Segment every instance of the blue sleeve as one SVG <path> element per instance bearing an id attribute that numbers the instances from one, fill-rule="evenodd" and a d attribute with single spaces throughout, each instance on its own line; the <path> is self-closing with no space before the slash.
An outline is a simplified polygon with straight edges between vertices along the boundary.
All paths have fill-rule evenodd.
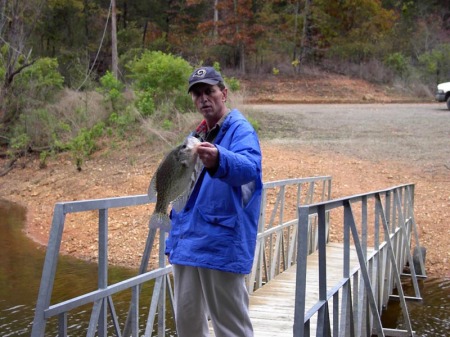
<path id="1" fill-rule="evenodd" d="M 240 186 L 260 178 L 261 172 L 261 159 L 262 161 L 261 151 L 257 135 L 253 128 L 248 123 L 243 123 L 233 132 L 229 149 L 216 144 L 219 154 L 219 164 L 212 177 L 217 178 L 233 186 Z"/>

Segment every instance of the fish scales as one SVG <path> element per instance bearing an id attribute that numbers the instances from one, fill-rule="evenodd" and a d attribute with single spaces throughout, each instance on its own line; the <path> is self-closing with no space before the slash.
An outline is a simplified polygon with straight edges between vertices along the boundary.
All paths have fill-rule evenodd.
<path id="1" fill-rule="evenodd" d="M 192 174 L 195 168 L 197 158 L 196 147 L 199 143 L 198 139 L 194 137 L 188 137 L 182 144 L 174 148 L 164 159 L 159 166 L 150 183 L 148 194 L 151 199 L 156 194 L 156 203 L 155 210 L 150 220 L 150 228 L 157 228 L 170 229 L 170 219 L 168 215 L 168 208 L 170 203 L 187 197 L 188 189 L 190 185 Z"/>

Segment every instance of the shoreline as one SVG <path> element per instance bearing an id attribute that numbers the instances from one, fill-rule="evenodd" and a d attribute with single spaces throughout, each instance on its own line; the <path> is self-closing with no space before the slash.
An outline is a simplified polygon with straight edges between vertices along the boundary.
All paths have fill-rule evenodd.
<path id="1" fill-rule="evenodd" d="M 35 178 L 21 184 L 14 178 L 15 173 L 11 172 L 10 180 L 16 188 L 7 199 L 2 192 L 0 197 L 26 208 L 26 223 L 22 232 L 39 245 L 39 249 L 46 249 L 52 220 L 54 206 L 57 202 L 115 197 L 130 195 L 145 194 L 149 179 L 156 168 L 157 162 L 145 169 L 139 165 L 123 167 L 118 160 L 112 158 L 106 162 L 100 159 L 92 159 L 82 172 L 75 174 L 73 164 L 66 164 L 57 171 L 59 176 L 55 177 L 56 167 L 39 170 L 37 161 L 23 169 L 26 176 Z M 329 172 L 332 177 L 332 198 L 369 192 L 400 184 L 413 182 L 416 172 L 407 172 L 401 167 L 392 166 L 387 170 L 382 163 L 362 161 L 336 154 L 299 151 L 262 141 L 264 182 L 301 177 L 315 176 L 317 171 Z M 113 218 L 109 223 L 109 263 L 118 266 L 133 268 L 138 268 L 148 230 L 148 219 L 152 211 L 152 206 L 148 205 L 123 212 L 119 210 L 111 211 Z M 70 214 L 66 219 L 64 232 L 60 253 L 91 262 L 96 262 L 96 250 L 97 224 L 96 215 L 89 212 Z M 440 233 L 432 233 L 429 226 L 423 223 L 423 216 L 416 213 L 416 219 L 420 229 L 419 238 L 421 245 L 427 247 L 426 270 L 429 277 L 450 277 L 446 258 L 441 259 L 433 253 L 428 237 L 431 233 L 439 237 Z M 424 194 L 422 183 L 416 183 L 416 203 L 426 210 L 429 205 L 420 205 L 430 197 Z M 363 176 L 356 176 L 362 171 L 373 172 L 378 178 Z M 110 165 L 110 178 L 105 177 L 103 167 L 107 166 L 108 161 Z M 312 159 L 299 163 L 294 159 L 299 157 Z M 341 170 L 336 171 L 336 162 L 342 163 Z M 281 176 L 280 172 L 290 172 L 289 176 Z M 57 187 L 62 180 L 67 183 Z M 140 158 L 142 164 L 146 159 Z M 79 190 L 78 185 L 84 187 Z"/>

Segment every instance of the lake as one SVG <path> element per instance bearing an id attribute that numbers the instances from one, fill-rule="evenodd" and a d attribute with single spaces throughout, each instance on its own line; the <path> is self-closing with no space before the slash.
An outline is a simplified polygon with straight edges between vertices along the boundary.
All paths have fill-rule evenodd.
<path id="1" fill-rule="evenodd" d="M 22 231 L 25 219 L 25 209 L 14 204 L 0 200 L 0 337 L 30 336 L 45 255 L 45 250 L 27 237 Z M 51 303 L 59 302 L 97 289 L 97 273 L 98 267 L 96 263 L 90 263 L 67 256 L 60 256 L 56 273 L 53 295 Z M 88 305 L 75 312 L 70 312 L 68 333 L 74 336 L 81 335 L 76 332 L 87 328 L 92 307 Z M 114 302 L 118 316 L 125 320 L 132 292 L 125 291 L 113 296 Z M 111 284 L 127 279 L 137 274 L 137 270 L 110 266 L 108 278 Z M 149 303 L 153 284 L 143 286 L 141 295 L 140 320 L 142 330 L 148 312 L 148 306 L 144 303 Z M 56 318 L 47 323 L 46 336 L 57 336 Z M 168 334 L 175 335 L 172 322 L 167 322 Z"/>
<path id="2" fill-rule="evenodd" d="M 0 336 L 4 337 L 13 336 L 29 336 L 30 334 L 39 287 L 45 252 L 44 249 L 28 238 L 22 231 L 25 219 L 25 209 L 16 205 L 0 200 Z M 420 288 L 423 299 L 421 302 L 408 302 L 408 308 L 413 326 L 418 336 L 447 336 L 450 329 L 450 279 L 442 278 L 431 278 L 420 282 Z M 63 256 L 59 259 L 52 303 L 74 297 L 93 290 L 97 289 L 97 264 L 84 262 L 68 256 Z M 76 332 L 87 328 L 91 307 L 87 306 L 70 315 L 68 332 L 73 336 L 80 335 Z M 383 327 L 403 329 L 403 320 L 398 302 L 390 302 L 387 309 L 383 315 Z M 125 268 L 110 267 L 109 272 L 110 283 L 115 283 L 136 275 L 137 271 Z M 122 293 L 113 298 L 119 317 L 123 317 L 127 313 L 130 293 Z M 46 336 L 57 336 L 56 321 L 50 321 L 47 327 Z M 172 325 L 168 322 L 168 336 L 175 336 L 176 332 Z M 140 309 L 141 323 L 145 320 L 147 306 Z M 150 296 L 152 289 L 149 285 L 143 292 L 143 296 Z M 412 293 L 412 288 L 408 288 L 406 294 Z"/>

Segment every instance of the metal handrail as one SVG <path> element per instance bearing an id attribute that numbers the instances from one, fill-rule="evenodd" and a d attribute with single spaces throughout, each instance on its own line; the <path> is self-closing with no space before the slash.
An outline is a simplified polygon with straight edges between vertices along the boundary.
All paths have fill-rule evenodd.
<path id="1" fill-rule="evenodd" d="M 259 231 L 255 251 L 255 257 L 252 270 L 247 280 L 247 287 L 250 294 L 258 289 L 295 263 L 297 250 L 298 206 L 331 199 L 331 184 L 332 180 L 330 176 L 315 177 L 292 179 L 270 182 L 264 184 L 263 196 L 259 221 Z M 312 216 L 309 224 L 308 237 L 308 245 L 310 253 L 316 249 L 317 226 L 316 219 Z M 268 201 L 270 193 L 273 201 L 273 208 L 269 205 Z M 289 199 L 292 204 L 287 204 Z"/>
<path id="2" fill-rule="evenodd" d="M 414 215 L 414 184 L 408 184 L 382 190 L 318 203 L 299 207 L 299 220 L 295 308 L 294 321 L 294 337 L 311 336 L 314 323 L 319 336 L 353 336 L 377 334 L 384 337 L 386 332 L 393 333 L 391 329 L 382 328 L 381 313 L 392 293 L 392 288 L 397 287 L 406 330 L 396 330 L 395 335 L 414 336 L 406 304 L 406 299 L 421 299 L 420 293 L 411 253 L 412 238 L 416 246 L 420 247 Z M 336 225 L 343 225 L 343 254 L 342 279 L 330 289 L 327 283 L 326 252 L 327 230 L 330 225 L 327 220 L 332 211 L 343 215 L 343 222 Z M 307 309 L 305 302 L 306 296 L 306 275 L 308 254 L 307 239 L 309 221 L 311 214 L 318 214 L 318 252 L 319 272 L 317 282 L 319 286 L 319 297 L 317 302 Z M 406 297 L 403 292 L 401 280 L 402 270 L 407 262 L 411 271 L 410 277 L 414 287 L 415 297 Z M 359 263 L 356 268 L 350 269 L 350 251 L 353 246 L 356 251 Z M 373 250 L 369 252 L 368 237 L 369 230 L 373 236 Z M 360 304 L 356 308 L 357 298 L 366 301 L 367 305 Z M 423 256 L 420 256 L 421 271 L 425 272 Z M 374 216 L 372 222 L 367 216 L 371 212 Z M 369 204 L 374 207 L 369 209 Z"/>
<path id="3" fill-rule="evenodd" d="M 150 229 L 138 276 L 108 286 L 108 209 L 144 205 L 157 201 L 149 199 L 147 194 L 121 197 L 65 202 L 60 202 L 55 205 L 52 223 L 43 269 L 32 329 L 31 337 L 44 337 L 47 320 L 52 317 L 58 316 L 59 336 L 67 336 L 68 312 L 85 304 L 94 303 L 86 336 L 107 336 L 108 310 L 117 336 L 139 336 L 139 294 L 143 283 L 151 281 L 155 282 L 144 336 L 150 336 L 156 316 L 158 320 L 158 336 L 164 336 L 165 332 L 166 305 L 167 291 L 169 302 L 173 304 L 173 298 L 170 280 L 171 266 L 167 266 L 164 251 L 165 232 L 154 230 Z M 293 179 L 264 183 L 257 244 L 258 248 L 252 272 L 248 279 L 248 288 L 252 291 L 289 266 L 295 259 L 296 245 L 297 207 L 303 204 L 331 199 L 331 176 Z M 60 248 L 67 214 L 98 210 L 99 231 L 98 235 L 98 290 L 56 304 L 50 305 Z M 115 309 L 112 295 L 126 289 L 132 289 L 132 299 L 124 330 L 120 332 L 120 326 Z M 158 268 L 147 272 L 148 259 L 155 239 L 159 241 Z M 276 194 L 276 201 L 271 212 L 266 198 L 272 194 Z M 287 198 L 286 193 L 291 188 L 295 189 L 295 199 Z M 294 210 L 290 219 L 286 220 L 288 209 Z M 310 237 L 309 242 L 316 240 Z M 261 276 L 264 270 L 266 277 Z M 287 199 L 293 204 L 288 205 Z M 266 213 L 270 218 L 267 222 Z"/>

